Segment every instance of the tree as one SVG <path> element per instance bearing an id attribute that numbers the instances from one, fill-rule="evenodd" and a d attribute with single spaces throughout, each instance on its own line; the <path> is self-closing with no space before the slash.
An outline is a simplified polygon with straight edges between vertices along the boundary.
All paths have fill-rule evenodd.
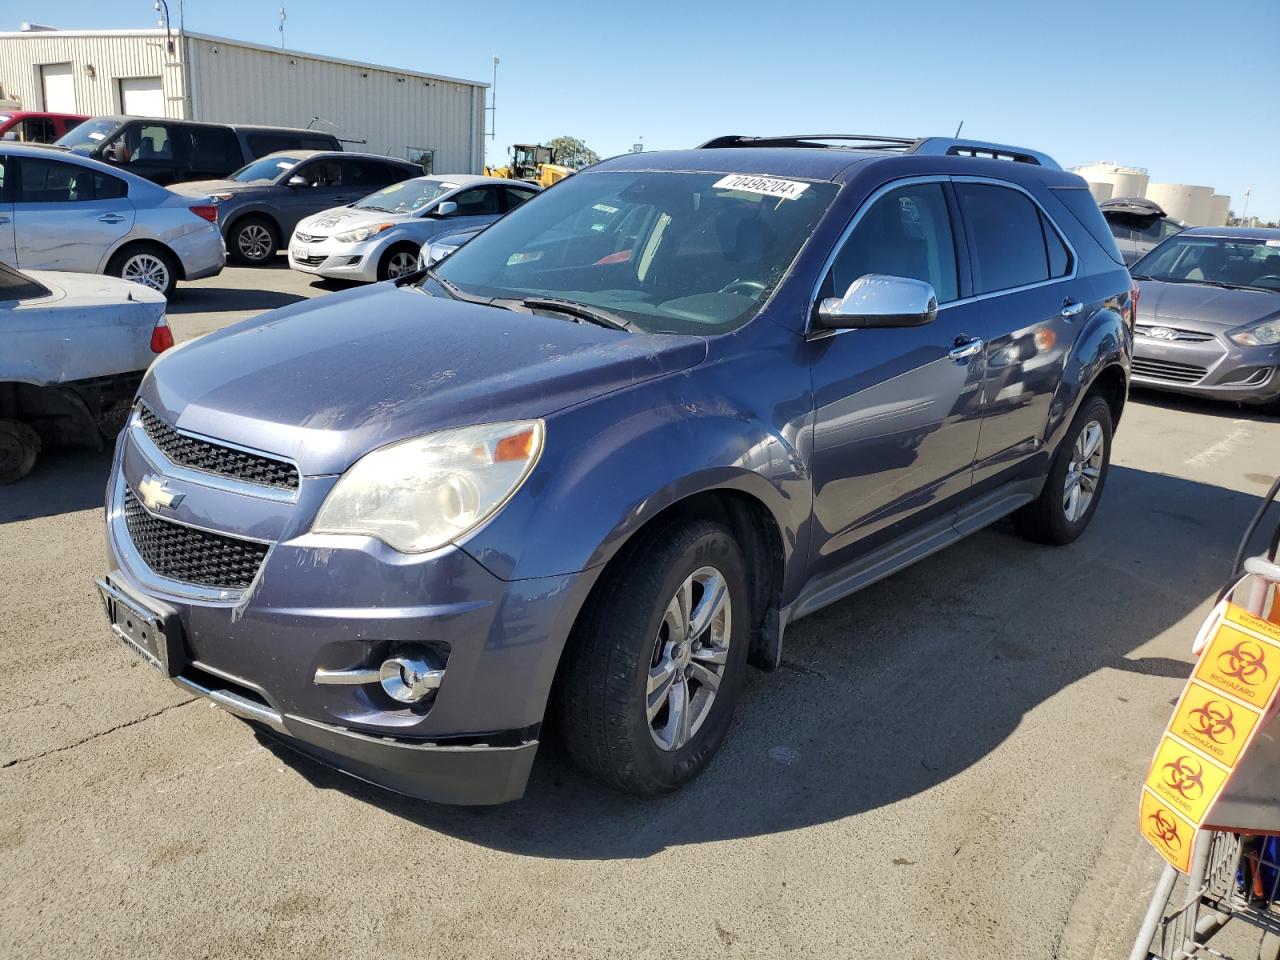
<path id="1" fill-rule="evenodd" d="M 551 139 L 547 144 L 552 150 L 556 162 L 577 169 L 597 162 L 601 159 L 598 154 L 587 146 L 582 140 L 565 135 Z"/>

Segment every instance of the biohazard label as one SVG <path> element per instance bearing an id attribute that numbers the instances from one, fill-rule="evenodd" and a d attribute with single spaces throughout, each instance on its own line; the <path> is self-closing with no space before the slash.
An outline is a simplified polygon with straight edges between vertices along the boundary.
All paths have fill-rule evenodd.
<path id="1" fill-rule="evenodd" d="M 1258 707 L 1267 703 L 1280 683 L 1280 648 L 1265 641 L 1253 633 L 1246 633 L 1231 625 L 1230 621 L 1224 621 L 1202 655 L 1193 675 L 1198 679 Z"/>
<path id="2" fill-rule="evenodd" d="M 1158 747 L 1143 788 L 1140 803 L 1140 831 L 1163 857 L 1180 871 L 1187 872 L 1195 833 L 1207 821 L 1225 829 L 1236 826 L 1209 820 L 1213 806 L 1257 733 L 1262 718 L 1274 703 L 1280 683 L 1280 628 L 1232 604 L 1216 608 L 1197 638 L 1209 637 Z"/>
<path id="3" fill-rule="evenodd" d="M 1196 824 L 1203 822 L 1205 814 L 1227 779 L 1228 771 L 1184 744 L 1166 735 L 1158 749 L 1147 779 L 1147 786 L 1165 802 Z"/>
<path id="4" fill-rule="evenodd" d="M 1183 873 L 1188 872 L 1191 858 L 1191 850 L 1196 831 L 1195 827 L 1163 803 L 1158 796 L 1144 788 L 1140 803 L 1140 831 L 1165 859 Z"/>
<path id="5" fill-rule="evenodd" d="M 1259 713 L 1222 695 L 1212 688 L 1193 682 L 1187 689 L 1168 727 L 1170 733 L 1230 767 L 1234 764 L 1258 721 Z"/>

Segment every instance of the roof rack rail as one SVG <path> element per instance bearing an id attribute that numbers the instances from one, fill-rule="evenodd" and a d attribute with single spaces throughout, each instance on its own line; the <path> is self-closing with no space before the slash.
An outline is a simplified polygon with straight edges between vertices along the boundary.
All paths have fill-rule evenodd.
<path id="1" fill-rule="evenodd" d="M 838 146 L 848 149 L 898 149 L 904 152 L 916 142 L 916 138 L 849 134 L 816 134 L 812 135 L 749 136 L 731 135 L 717 137 L 699 145 L 698 149 L 709 149 L 739 147 L 819 147 L 827 145 L 822 141 L 836 141 Z"/>
<path id="2" fill-rule="evenodd" d="M 826 147 L 838 149 L 890 151 L 908 154 L 939 156 L 945 155 L 995 159 L 1032 164 L 1055 170 L 1061 169 L 1057 162 L 1044 153 L 1026 148 L 982 141 L 940 137 L 909 138 L 874 135 L 842 134 L 816 134 L 812 135 L 753 136 L 729 135 L 713 138 L 700 145 L 699 149 L 711 149 L 743 147 Z"/>
<path id="3" fill-rule="evenodd" d="M 907 152 L 914 154 L 964 156 L 1011 161 L 1034 164 L 1051 169 L 1060 170 L 1058 163 L 1044 153 L 1026 148 L 982 141 L 939 137 L 929 137 L 918 140 Z"/>

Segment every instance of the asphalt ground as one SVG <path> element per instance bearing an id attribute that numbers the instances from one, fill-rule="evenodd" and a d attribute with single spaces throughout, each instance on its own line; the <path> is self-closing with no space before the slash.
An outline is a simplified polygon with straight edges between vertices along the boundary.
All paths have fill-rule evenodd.
<path id="1" fill-rule="evenodd" d="M 1161 863 L 1136 833 L 1138 785 L 1191 663 L 1189 643 L 1224 575 L 1237 540 L 1278 466 L 1280 419 L 1202 402 L 1134 393 L 1118 430 L 1109 482 L 1090 531 L 1070 548 L 1027 544 L 1001 523 L 789 629 L 783 670 L 751 674 L 724 750 L 704 776 L 676 796 L 644 803 L 614 794 L 576 774 L 553 742 L 540 752 L 526 798 L 501 808 L 451 808 L 404 800 L 326 770 L 258 736 L 244 723 L 164 682 L 109 636 L 91 580 L 105 569 L 101 505 L 109 457 L 72 450 L 48 454 L 29 479 L 0 493 L 0 957 L 273 958 L 705 957 L 1124 958 Z M 281 267 L 238 269 L 178 289 L 169 316 L 180 342 L 255 313 L 335 289 Z"/>

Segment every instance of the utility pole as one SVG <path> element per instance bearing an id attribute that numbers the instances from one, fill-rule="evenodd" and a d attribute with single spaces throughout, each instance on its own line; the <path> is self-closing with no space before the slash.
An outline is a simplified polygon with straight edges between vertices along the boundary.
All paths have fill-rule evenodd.
<path id="1" fill-rule="evenodd" d="M 279 21 L 280 45 L 283 50 L 285 44 L 285 22 L 287 18 L 285 7 L 284 0 L 281 0 L 281 5 L 279 11 Z"/>
<path id="2" fill-rule="evenodd" d="M 1244 191 L 1244 201 L 1241 218 L 1241 225 L 1248 226 L 1248 216 L 1247 212 L 1252 190 L 1251 186 Z"/>
<path id="3" fill-rule="evenodd" d="M 493 71 L 490 95 L 490 106 L 485 110 L 489 115 L 489 135 L 490 139 L 495 139 L 496 135 L 496 83 L 497 69 L 500 61 L 499 57 L 495 55 L 492 59 L 492 67 Z"/>

